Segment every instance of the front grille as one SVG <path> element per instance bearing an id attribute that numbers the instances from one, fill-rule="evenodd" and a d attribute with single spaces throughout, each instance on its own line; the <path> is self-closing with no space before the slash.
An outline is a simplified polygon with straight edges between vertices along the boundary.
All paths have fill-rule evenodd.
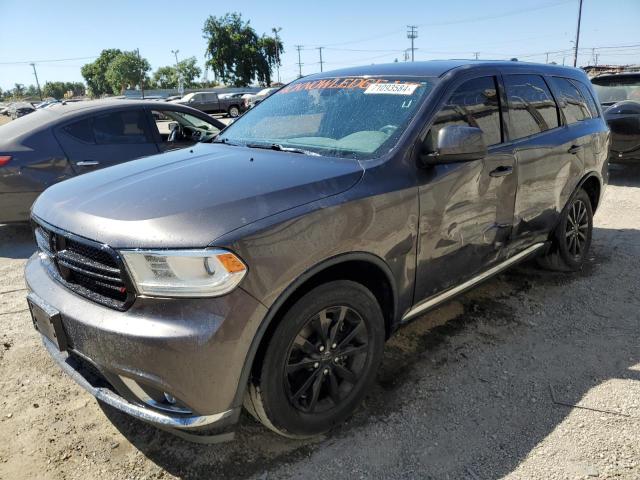
<path id="1" fill-rule="evenodd" d="M 117 252 L 107 246 L 36 222 L 35 227 L 35 236 L 39 249 L 51 260 L 49 270 L 54 278 L 73 291 L 98 303 L 124 311 L 134 299 L 134 293 Z"/>

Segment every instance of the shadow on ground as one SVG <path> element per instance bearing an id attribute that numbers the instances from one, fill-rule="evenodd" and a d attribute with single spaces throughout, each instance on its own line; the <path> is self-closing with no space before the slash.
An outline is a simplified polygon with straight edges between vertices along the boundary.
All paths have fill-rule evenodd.
<path id="1" fill-rule="evenodd" d="M 338 463 L 350 457 L 360 465 L 383 459 L 390 449 L 399 456 L 419 455 L 426 471 L 413 472 L 424 478 L 497 478 L 512 472 L 533 449 L 563 421 L 572 408 L 554 403 L 549 390 L 553 387 L 558 403 L 577 404 L 591 388 L 616 377 L 640 380 L 640 373 L 629 369 L 640 361 L 636 336 L 629 327 L 614 321 L 617 317 L 606 304 L 582 305 L 574 299 L 574 285 L 585 284 L 602 274 L 601 270 L 610 264 L 610 236 L 615 236 L 621 248 L 625 245 L 640 245 L 640 231 L 596 229 L 594 236 L 594 257 L 581 273 L 555 274 L 539 270 L 532 262 L 519 266 L 399 330 L 387 345 L 383 365 L 374 387 L 353 419 L 323 438 L 312 441 L 293 441 L 276 436 L 243 414 L 235 441 L 223 445 L 206 446 L 191 444 L 138 422 L 110 409 L 105 411 L 114 425 L 148 458 L 172 474 L 184 478 L 242 478 L 289 465 L 303 465 L 313 455 L 327 455 L 325 449 L 338 450 Z M 556 297 L 558 315 L 531 321 L 531 314 L 546 302 L 546 296 Z M 625 276 L 612 277 L 605 282 L 612 292 L 610 302 L 624 302 Z M 385 440 L 379 432 L 394 432 L 390 426 L 399 421 L 405 434 Z M 318 470 L 310 476 L 329 478 L 336 475 L 329 467 L 322 475 Z M 581 310 L 578 316 L 586 321 L 576 322 L 576 310 Z M 403 461 L 392 463 L 401 470 Z M 392 474 L 381 469 L 375 474 Z"/>
<path id="2" fill-rule="evenodd" d="M 0 224 L 0 258 L 24 259 L 29 258 L 36 248 L 35 243 L 30 225 L 26 224 Z"/>

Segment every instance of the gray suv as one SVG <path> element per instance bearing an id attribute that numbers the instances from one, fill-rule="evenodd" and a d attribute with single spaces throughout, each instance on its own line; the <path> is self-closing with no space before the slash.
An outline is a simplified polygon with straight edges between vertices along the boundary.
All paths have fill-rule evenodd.
<path id="1" fill-rule="evenodd" d="M 207 144 L 145 158 L 65 181 L 46 190 L 33 205 L 32 218 L 39 250 L 25 266 L 32 317 L 48 351 L 61 367 L 97 398 L 140 419 L 162 427 L 186 430 L 227 428 L 237 420 L 243 404 L 262 424 L 283 435 L 300 438 L 325 432 L 349 416 L 365 395 L 381 360 L 384 342 L 399 326 L 529 256 L 554 270 L 575 271 L 583 266 L 591 241 L 593 212 L 598 207 L 607 178 L 608 130 L 586 75 L 577 69 L 517 62 L 435 61 L 371 66 L 323 73 L 294 81 L 265 100 Z"/>

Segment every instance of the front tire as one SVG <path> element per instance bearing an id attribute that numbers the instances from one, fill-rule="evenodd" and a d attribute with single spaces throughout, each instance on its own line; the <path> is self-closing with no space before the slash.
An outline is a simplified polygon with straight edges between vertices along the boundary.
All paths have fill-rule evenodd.
<path id="1" fill-rule="evenodd" d="M 328 283 L 315 288 L 299 299 L 285 314 L 270 340 L 257 378 L 252 379 L 245 397 L 245 407 L 256 419 L 277 433 L 292 438 L 307 438 L 326 432 L 350 416 L 362 399 L 373 380 L 382 357 L 384 341 L 384 319 L 378 302 L 370 291 L 358 283 L 342 280 Z"/>
<path id="2" fill-rule="evenodd" d="M 585 262 L 591 244 L 593 224 L 593 211 L 589 197 L 585 190 L 579 189 L 571 199 L 562 213 L 559 224 L 552 238 L 552 243 L 546 254 L 538 259 L 538 263 L 544 268 L 551 270 L 568 272 L 580 270 Z"/>
<path id="3" fill-rule="evenodd" d="M 229 117 L 233 118 L 237 118 L 239 116 L 240 112 L 239 107 L 238 107 L 234 105 L 229 108 L 228 113 Z"/>

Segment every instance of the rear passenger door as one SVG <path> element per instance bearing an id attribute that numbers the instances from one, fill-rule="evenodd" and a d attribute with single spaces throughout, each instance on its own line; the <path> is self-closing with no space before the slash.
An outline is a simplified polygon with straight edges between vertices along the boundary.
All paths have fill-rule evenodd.
<path id="1" fill-rule="evenodd" d="M 516 197 L 514 213 L 513 248 L 518 249 L 536 242 L 545 241 L 557 223 L 559 216 L 584 169 L 584 156 L 589 148 L 588 142 L 568 123 L 577 121 L 578 116 L 575 105 L 571 106 L 571 112 L 564 113 L 565 104 L 557 88 L 549 88 L 554 79 L 533 74 L 504 74 L 504 81 L 508 106 L 508 147 L 512 150 L 517 162 L 518 191 Z"/>
<path id="2" fill-rule="evenodd" d="M 74 170 L 78 174 L 84 173 L 157 153 L 159 148 L 153 139 L 147 117 L 147 112 L 141 108 L 110 111 L 89 116 L 68 123 L 56 129 L 56 135 Z"/>
<path id="3" fill-rule="evenodd" d="M 518 249 L 536 242 L 546 240 L 548 233 L 558 216 L 558 191 L 566 182 L 572 168 L 568 152 L 569 146 L 562 131 L 559 111 L 555 100 L 548 85 L 542 76 L 533 74 L 507 74 L 503 76 L 508 106 L 508 147 L 516 159 L 518 184 L 514 213 L 513 247 Z"/>

